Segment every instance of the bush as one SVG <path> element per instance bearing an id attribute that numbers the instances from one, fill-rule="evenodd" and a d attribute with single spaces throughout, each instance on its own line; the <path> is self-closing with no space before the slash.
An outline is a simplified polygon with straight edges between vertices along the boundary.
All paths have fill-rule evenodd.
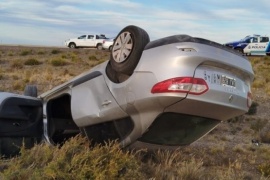
<path id="1" fill-rule="evenodd" d="M 27 60 L 24 62 L 24 65 L 39 65 L 42 63 L 40 62 L 36 59 L 32 58 Z"/>
<path id="2" fill-rule="evenodd" d="M 13 56 L 13 52 L 9 52 L 8 55 L 9 56 Z"/>
<path id="3" fill-rule="evenodd" d="M 20 55 L 25 56 L 31 54 L 31 50 L 25 50 L 21 52 Z"/>
<path id="4" fill-rule="evenodd" d="M 93 55 L 91 56 L 89 56 L 89 60 L 97 60 L 97 57 Z"/>
<path id="5" fill-rule="evenodd" d="M 58 50 L 55 49 L 50 52 L 53 54 L 58 54 L 62 51 Z"/>
<path id="6" fill-rule="evenodd" d="M 5 169 L 0 172 L 3 179 L 144 179 L 142 174 L 140 172 L 140 164 L 133 153 L 122 151 L 118 144 L 112 142 L 105 145 L 104 146 L 98 145 L 90 149 L 90 144 L 87 139 L 80 136 L 78 136 L 68 140 L 63 146 L 53 146 L 46 144 L 36 145 L 30 150 L 23 148 L 21 150 L 21 156 L 12 159 Z"/>
<path id="7" fill-rule="evenodd" d="M 51 64 L 54 66 L 63 66 L 67 65 L 67 63 L 64 59 L 60 58 L 56 58 L 56 59 L 51 60 Z"/>
<path id="8" fill-rule="evenodd" d="M 40 55 L 44 55 L 46 53 L 43 51 L 38 51 L 38 53 L 36 54 Z"/>

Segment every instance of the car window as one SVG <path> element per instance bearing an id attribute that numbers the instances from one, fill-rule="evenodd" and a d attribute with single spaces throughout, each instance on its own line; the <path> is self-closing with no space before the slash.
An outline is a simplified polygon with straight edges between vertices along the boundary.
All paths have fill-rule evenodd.
<path id="1" fill-rule="evenodd" d="M 249 38 L 245 40 L 246 43 L 250 43 L 252 39 Z"/>
<path id="2" fill-rule="evenodd" d="M 254 37 L 251 39 L 251 43 L 257 43 L 258 42 L 258 38 L 257 37 Z"/>
<path id="3" fill-rule="evenodd" d="M 269 37 L 260 37 L 260 42 L 269 42 Z"/>
<path id="4" fill-rule="evenodd" d="M 139 140 L 143 142 L 150 143 L 158 144 L 179 145 L 185 145 L 189 144 L 193 142 L 204 134 L 210 129 L 215 127 L 220 121 L 217 120 L 189 115 L 173 113 L 164 113 L 156 119 L 149 129 Z"/>
<path id="5" fill-rule="evenodd" d="M 95 37 L 92 35 L 88 35 L 88 39 L 93 39 Z"/>
<path id="6" fill-rule="evenodd" d="M 81 35 L 83 36 L 78 37 L 78 39 L 86 39 L 86 35 Z"/>

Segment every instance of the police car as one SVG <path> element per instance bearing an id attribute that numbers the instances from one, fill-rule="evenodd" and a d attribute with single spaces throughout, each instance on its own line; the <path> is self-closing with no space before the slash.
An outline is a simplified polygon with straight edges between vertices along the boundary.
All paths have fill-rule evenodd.
<path id="1" fill-rule="evenodd" d="M 231 42 L 225 44 L 225 46 L 231 47 L 232 48 L 246 55 L 270 55 L 270 50 L 269 37 L 267 36 L 254 35 L 252 36 L 247 36 L 239 41 Z"/>

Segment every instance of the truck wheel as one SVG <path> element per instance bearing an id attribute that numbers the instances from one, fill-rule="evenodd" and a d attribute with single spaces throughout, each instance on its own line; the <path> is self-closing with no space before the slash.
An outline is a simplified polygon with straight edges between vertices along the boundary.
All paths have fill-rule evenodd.
<path id="1" fill-rule="evenodd" d="M 97 48 L 98 50 L 102 50 L 102 44 L 97 44 Z"/>
<path id="2" fill-rule="evenodd" d="M 266 53 L 267 56 L 270 56 L 270 53 Z"/>
<path id="3" fill-rule="evenodd" d="M 69 46 L 69 48 L 76 48 L 76 44 L 74 43 L 70 43 Z"/>
<path id="4" fill-rule="evenodd" d="M 136 67 L 140 59 L 145 46 L 147 45 L 150 40 L 148 35 L 146 31 L 136 26 L 130 25 L 121 30 L 119 34 L 117 36 L 113 45 L 110 60 L 112 67 L 116 72 L 122 73 L 127 75 L 131 75 Z"/>
<path id="5" fill-rule="evenodd" d="M 34 85 L 27 85 L 24 90 L 24 95 L 26 96 L 37 97 L 38 95 L 37 91 L 37 87 Z"/>
<path id="6" fill-rule="evenodd" d="M 112 51 L 112 46 L 110 46 L 109 49 L 109 51 Z"/>
<path id="7" fill-rule="evenodd" d="M 243 54 L 243 49 L 239 48 L 235 48 L 235 50 L 242 54 Z"/>

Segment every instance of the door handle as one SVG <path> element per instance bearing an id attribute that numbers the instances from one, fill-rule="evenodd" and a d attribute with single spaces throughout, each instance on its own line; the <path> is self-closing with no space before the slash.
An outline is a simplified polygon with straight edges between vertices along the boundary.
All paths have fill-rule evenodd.
<path id="1" fill-rule="evenodd" d="M 106 106 L 112 103 L 113 102 L 109 100 L 105 100 L 102 104 L 102 106 Z"/>

